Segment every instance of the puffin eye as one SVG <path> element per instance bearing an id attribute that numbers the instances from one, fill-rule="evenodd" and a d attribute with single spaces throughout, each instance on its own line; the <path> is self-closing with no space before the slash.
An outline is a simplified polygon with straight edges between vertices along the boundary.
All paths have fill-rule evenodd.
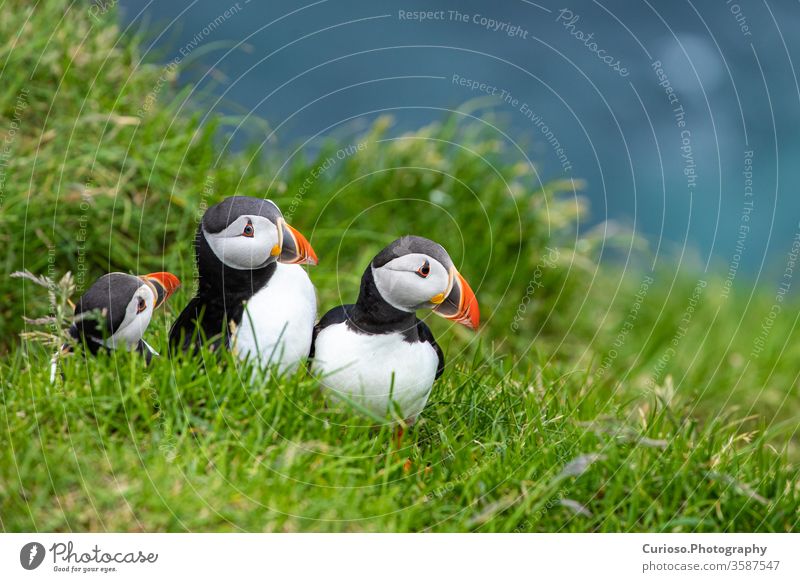
<path id="1" fill-rule="evenodd" d="M 419 276 L 423 278 L 427 278 L 430 273 L 430 265 L 428 261 L 426 260 L 423 264 L 423 265 L 418 268 L 416 272 Z"/>
<path id="2" fill-rule="evenodd" d="M 137 314 L 142 313 L 146 308 L 147 307 L 146 302 L 143 298 L 139 297 L 138 299 L 137 310 Z"/>
<path id="3" fill-rule="evenodd" d="M 254 235 L 254 228 L 251 222 L 249 220 L 247 224 L 243 229 L 242 236 L 249 237 L 247 238 L 252 238 Z"/>

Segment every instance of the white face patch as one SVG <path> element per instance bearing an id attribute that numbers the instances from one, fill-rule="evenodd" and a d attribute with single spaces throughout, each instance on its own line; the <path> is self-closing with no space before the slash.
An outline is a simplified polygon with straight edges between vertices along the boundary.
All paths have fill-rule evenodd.
<path id="1" fill-rule="evenodd" d="M 422 308 L 429 308 L 433 306 L 431 299 L 435 296 L 442 294 L 447 295 L 450 280 L 447 269 L 437 260 L 425 254 L 419 253 L 414 253 L 401 256 L 378 268 L 371 268 L 377 289 L 384 300 L 397 309 L 412 312 Z"/>
<path id="2" fill-rule="evenodd" d="M 151 287 L 143 282 L 134 294 L 126 308 L 125 317 L 112 336 L 108 338 L 107 343 L 110 347 L 125 347 L 130 348 L 135 347 L 142 338 L 151 320 L 157 298 Z M 143 309 L 139 311 L 143 304 Z"/>
<path id="3" fill-rule="evenodd" d="M 242 270 L 254 270 L 265 266 L 277 258 L 271 254 L 274 247 L 281 244 L 278 227 L 266 217 L 242 215 L 225 229 L 217 233 L 209 233 L 203 229 L 203 233 L 213 252 L 222 263 L 231 268 Z"/>

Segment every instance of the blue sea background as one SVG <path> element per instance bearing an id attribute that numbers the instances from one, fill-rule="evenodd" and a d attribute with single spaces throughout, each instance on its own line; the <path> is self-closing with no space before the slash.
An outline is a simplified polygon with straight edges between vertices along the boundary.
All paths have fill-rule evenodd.
<path id="1" fill-rule="evenodd" d="M 583 194 L 590 200 L 592 223 L 613 220 L 648 238 L 650 249 L 665 261 L 690 261 L 700 268 L 725 272 L 734 262 L 747 278 L 776 280 L 786 266 L 786 256 L 800 227 L 800 88 L 794 64 L 800 62 L 800 4 L 774 1 L 638 2 L 577 0 L 566 4 L 521 0 L 408 2 L 327 0 L 308 2 L 122 0 L 122 28 L 143 35 L 146 60 L 167 63 L 178 58 L 183 66 L 179 83 L 199 86 L 191 106 L 209 116 L 252 115 L 266 119 L 269 129 L 251 117 L 237 128 L 230 148 L 263 141 L 274 130 L 265 148 L 292 146 L 312 137 L 307 147 L 312 151 L 328 136 L 350 145 L 353 134 L 382 113 L 392 113 L 395 134 L 418 128 L 485 94 L 454 82 L 454 75 L 506 91 L 517 103 L 483 100 L 479 112 L 490 112 L 536 163 L 542 179 L 577 178 L 587 181 Z M 659 61 L 678 102 L 671 103 L 653 64 Z M 442 18 L 420 21 L 408 18 L 410 11 L 443 11 Z M 745 194 L 746 152 L 752 152 L 752 197 Z M 553 134 L 549 143 L 541 128 L 522 112 L 532 111 Z M 627 75 L 602 61 L 595 50 L 611 58 Z M 685 127 L 679 127 L 675 107 L 683 106 Z M 564 152 L 559 158 L 551 140 L 557 139 Z M 483 18 L 500 23 L 495 31 Z"/>

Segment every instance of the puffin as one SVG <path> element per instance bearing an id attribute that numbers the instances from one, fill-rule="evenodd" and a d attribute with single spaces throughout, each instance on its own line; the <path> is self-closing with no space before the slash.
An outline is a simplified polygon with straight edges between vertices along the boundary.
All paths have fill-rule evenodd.
<path id="1" fill-rule="evenodd" d="M 170 344 L 175 353 L 195 350 L 207 340 L 213 349 L 231 349 L 239 359 L 251 359 L 260 368 L 272 367 L 283 373 L 291 373 L 309 355 L 317 307 L 316 291 L 302 264 L 316 265 L 318 261 L 315 252 L 305 237 L 287 223 L 277 205 L 270 200 L 245 196 L 232 196 L 207 209 L 198 228 L 195 239 L 195 255 L 199 279 L 197 293 L 176 320 L 170 332 Z"/>
<path id="2" fill-rule="evenodd" d="M 434 313 L 474 330 L 479 326 L 480 314 L 476 296 L 443 247 L 428 239 L 417 236 L 404 236 L 384 248 L 369 264 L 363 274 L 356 303 L 338 306 L 325 314 L 314 328 L 311 370 L 319 379 L 324 391 L 334 399 L 350 402 L 375 417 L 385 420 L 389 415 L 409 426 L 414 423 L 426 405 L 434 382 L 443 372 L 445 364 L 444 355 L 428 326 L 415 315 L 418 310 L 431 309 Z"/>
<path id="3" fill-rule="evenodd" d="M 67 332 L 72 339 L 85 345 L 91 354 L 96 354 L 100 351 L 118 349 L 135 350 L 143 354 L 149 364 L 153 355 L 159 354 L 142 338 L 150 323 L 154 311 L 164 303 L 180 286 L 180 281 L 173 273 L 159 272 L 138 276 L 117 272 L 100 276 L 77 302 L 74 311 L 74 322 Z M 66 344 L 62 351 L 71 351 L 71 347 Z"/>

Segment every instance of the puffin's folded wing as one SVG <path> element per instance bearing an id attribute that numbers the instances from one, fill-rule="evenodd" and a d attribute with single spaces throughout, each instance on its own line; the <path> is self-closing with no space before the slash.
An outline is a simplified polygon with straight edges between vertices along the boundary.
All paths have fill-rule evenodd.
<path id="1" fill-rule="evenodd" d="M 438 359 L 437 371 L 434 379 L 438 379 L 444 371 L 445 361 L 444 355 L 442 350 L 436 341 L 429 327 L 421 320 L 417 320 L 417 330 L 420 340 L 431 344 L 437 353 Z"/>

